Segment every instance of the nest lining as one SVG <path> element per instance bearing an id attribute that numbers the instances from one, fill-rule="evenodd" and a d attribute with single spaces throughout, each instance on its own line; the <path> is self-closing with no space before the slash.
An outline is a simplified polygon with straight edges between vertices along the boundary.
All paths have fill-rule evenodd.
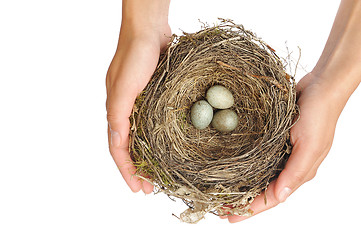
<path id="1" fill-rule="evenodd" d="M 201 31 L 191 34 L 185 33 L 181 36 L 173 35 L 171 43 L 165 53 L 161 55 L 158 66 L 151 80 L 142 93 L 137 98 L 131 117 L 131 128 L 129 149 L 138 175 L 154 184 L 157 190 L 183 200 L 189 207 L 180 217 L 182 221 L 193 223 L 198 222 L 208 211 L 220 215 L 251 215 L 249 205 L 283 169 L 292 149 L 289 132 L 295 117 L 298 113 L 294 81 L 285 71 L 282 61 L 269 46 L 241 25 L 237 25 L 230 20 L 220 19 L 220 24 L 212 27 L 205 25 Z M 230 133 L 221 133 L 210 126 L 203 130 L 196 129 L 190 122 L 190 110 L 194 102 L 204 99 L 207 90 L 214 85 L 223 85 L 232 92 L 235 102 L 232 108 L 239 117 L 238 127 Z"/>

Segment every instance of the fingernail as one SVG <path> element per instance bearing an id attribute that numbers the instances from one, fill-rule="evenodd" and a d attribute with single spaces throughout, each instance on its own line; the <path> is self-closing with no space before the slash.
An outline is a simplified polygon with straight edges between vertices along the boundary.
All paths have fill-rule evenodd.
<path id="1" fill-rule="evenodd" d="M 286 187 L 280 192 L 279 197 L 279 201 L 281 202 L 285 202 L 288 197 L 289 197 L 291 193 L 291 189 L 287 187 Z"/>
<path id="2" fill-rule="evenodd" d="M 110 138 L 111 146 L 114 147 L 119 147 L 120 145 L 121 140 L 120 138 L 120 134 L 118 132 L 114 131 L 111 129 L 110 128 L 111 140 Z"/>

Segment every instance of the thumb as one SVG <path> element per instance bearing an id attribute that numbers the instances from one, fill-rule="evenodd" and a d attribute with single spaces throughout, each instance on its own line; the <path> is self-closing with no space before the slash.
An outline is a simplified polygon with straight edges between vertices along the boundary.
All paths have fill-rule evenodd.
<path id="1" fill-rule="evenodd" d="M 292 193 L 304 183 L 312 179 L 316 173 L 317 167 L 315 167 L 318 157 L 318 151 L 311 146 L 305 146 L 311 144 L 304 144 L 296 142 L 294 146 L 291 154 L 289 158 L 283 171 L 282 171 L 277 179 L 275 189 L 275 194 L 279 202 L 284 202 L 290 195 Z"/>
<path id="2" fill-rule="evenodd" d="M 128 138 L 129 130 L 129 118 L 131 114 L 132 110 L 137 94 L 131 87 L 127 86 L 126 82 L 122 81 L 115 81 L 111 89 L 108 94 L 107 101 L 107 118 L 109 127 L 110 135 L 109 143 L 111 148 L 113 147 L 114 149 L 128 147 L 124 145 L 127 143 L 124 141 Z"/>
<path id="3" fill-rule="evenodd" d="M 125 82 L 119 81 L 113 83 L 111 91 L 109 91 L 107 101 L 108 136 L 109 148 L 111 154 L 122 175 L 126 182 L 133 192 L 138 192 L 142 188 L 142 184 L 139 178 L 133 176 L 136 171 L 129 154 L 128 146 L 129 144 L 129 132 L 130 124 L 129 119 L 136 96 L 136 92 L 131 90 L 129 87 L 125 86 Z"/>

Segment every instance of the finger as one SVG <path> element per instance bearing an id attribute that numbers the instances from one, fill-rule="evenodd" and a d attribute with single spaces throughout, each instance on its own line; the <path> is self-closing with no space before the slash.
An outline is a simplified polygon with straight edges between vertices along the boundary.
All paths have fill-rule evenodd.
<path id="1" fill-rule="evenodd" d="M 147 181 L 143 180 L 142 189 L 145 194 L 149 194 L 153 192 L 154 186 L 150 183 Z"/>
<path id="2" fill-rule="evenodd" d="M 127 82 L 118 80 L 113 83 L 108 95 L 107 102 L 107 117 L 109 128 L 109 146 L 110 152 L 122 175 L 128 185 L 133 192 L 138 192 L 142 187 L 142 183 L 139 178 L 134 176 L 136 170 L 131 160 L 128 147 L 129 145 L 129 130 L 130 126 L 129 117 L 131 113 L 137 93 L 132 86 L 127 86 Z"/>
<path id="3" fill-rule="evenodd" d="M 266 192 L 262 192 L 261 195 L 257 196 L 253 202 L 250 207 L 253 212 L 253 216 L 254 216 L 260 213 L 276 206 L 280 203 L 279 197 L 275 194 L 277 194 L 276 188 L 277 180 L 276 180 L 271 183 L 270 184 L 267 189 Z M 310 180 L 314 177 L 320 164 L 322 163 L 322 158 L 319 159 L 313 166 L 310 171 L 306 174 L 305 179 Z M 247 219 L 251 217 L 240 216 L 239 216 L 233 215 L 235 216 L 229 216 L 228 218 L 230 223 L 233 223 L 242 221 Z M 267 197 L 265 203 L 265 193 Z"/>
<path id="4" fill-rule="evenodd" d="M 260 195 L 255 198 L 250 207 L 253 212 L 253 214 L 251 217 L 256 215 L 262 212 L 274 207 L 278 205 L 279 203 L 278 199 L 275 194 L 275 181 L 274 181 L 269 184 L 269 185 L 266 191 L 263 191 Z M 248 219 L 249 217 L 233 215 L 234 216 L 229 216 L 228 219 L 230 223 L 234 223 Z M 265 199 L 265 194 L 266 196 L 266 202 Z"/>
<path id="5" fill-rule="evenodd" d="M 129 154 L 127 145 L 128 141 L 126 140 L 121 142 L 119 146 L 114 146 L 113 144 L 114 140 L 112 140 L 112 136 L 114 139 L 114 132 L 112 135 L 110 128 L 108 128 L 108 136 L 109 146 L 110 152 L 120 172 L 130 189 L 134 192 L 138 192 L 142 187 L 141 180 L 133 175 L 137 172 L 132 162 Z"/>
<path id="6" fill-rule="evenodd" d="M 114 81 L 110 90 L 109 91 L 107 101 L 107 117 L 109 129 L 108 132 L 109 146 L 110 152 L 123 177 L 130 188 L 134 192 L 138 192 L 142 187 L 140 179 L 134 176 L 136 170 L 132 163 L 128 150 L 129 138 L 129 129 L 130 125 L 129 118 L 137 93 L 131 90 L 126 91 L 127 88 L 124 81 Z"/>
<path id="7" fill-rule="evenodd" d="M 141 188 L 146 193 L 152 192 L 153 186 L 149 183 L 134 176 L 136 169 L 133 164 L 129 152 L 129 131 L 130 125 L 129 118 L 135 99 L 136 93 L 129 90 L 125 91 L 127 88 L 120 83 L 118 84 L 114 84 L 109 98 L 108 116 L 109 130 L 109 144 L 110 152 L 122 175 L 126 182 L 133 192 L 138 192 Z"/>
<path id="8" fill-rule="evenodd" d="M 304 141 L 302 142 L 297 142 L 295 143 L 291 154 L 288 160 L 284 169 L 280 174 L 276 182 L 276 187 L 275 191 L 279 202 L 284 202 L 289 196 L 292 193 L 305 182 L 308 180 L 308 176 L 312 175 L 311 171 L 317 163 L 319 158 L 321 154 L 318 149 L 313 146 L 312 141 Z"/>
<path id="9" fill-rule="evenodd" d="M 111 138 L 110 127 L 109 130 L 109 140 L 110 152 L 115 162 L 123 177 L 127 184 L 133 192 L 137 192 L 142 189 L 144 193 L 148 194 L 153 191 L 153 185 L 148 182 L 141 179 L 135 176 L 136 170 L 129 154 L 128 147 L 128 138 L 118 147 L 113 147 L 111 142 Z"/>
<path id="10" fill-rule="evenodd" d="M 311 180 L 316 176 L 317 172 L 318 169 L 323 161 L 327 155 L 328 154 L 328 150 L 326 150 L 318 159 L 313 166 L 312 169 L 311 169 L 306 177 L 306 182 Z"/>

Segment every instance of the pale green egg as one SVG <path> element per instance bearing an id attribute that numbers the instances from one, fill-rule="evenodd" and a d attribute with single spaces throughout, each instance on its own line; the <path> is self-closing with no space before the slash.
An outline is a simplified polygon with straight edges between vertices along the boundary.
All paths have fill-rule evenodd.
<path id="1" fill-rule="evenodd" d="M 211 87 L 210 87 L 207 92 L 206 94 L 206 98 L 210 105 L 218 109 L 226 109 L 232 107 L 234 103 L 234 98 L 232 94 L 228 89 L 223 86 L 219 85 L 215 85 Z"/>
<path id="2" fill-rule="evenodd" d="M 209 103 L 205 100 L 201 100 L 194 103 L 191 109 L 191 121 L 194 127 L 201 130 L 207 128 L 211 122 L 213 117 L 213 110 Z"/>
<path id="3" fill-rule="evenodd" d="M 221 110 L 215 113 L 212 122 L 212 126 L 217 130 L 221 132 L 230 132 L 232 131 L 238 126 L 239 118 L 235 112 L 229 109 L 225 109 L 227 110 Z"/>

